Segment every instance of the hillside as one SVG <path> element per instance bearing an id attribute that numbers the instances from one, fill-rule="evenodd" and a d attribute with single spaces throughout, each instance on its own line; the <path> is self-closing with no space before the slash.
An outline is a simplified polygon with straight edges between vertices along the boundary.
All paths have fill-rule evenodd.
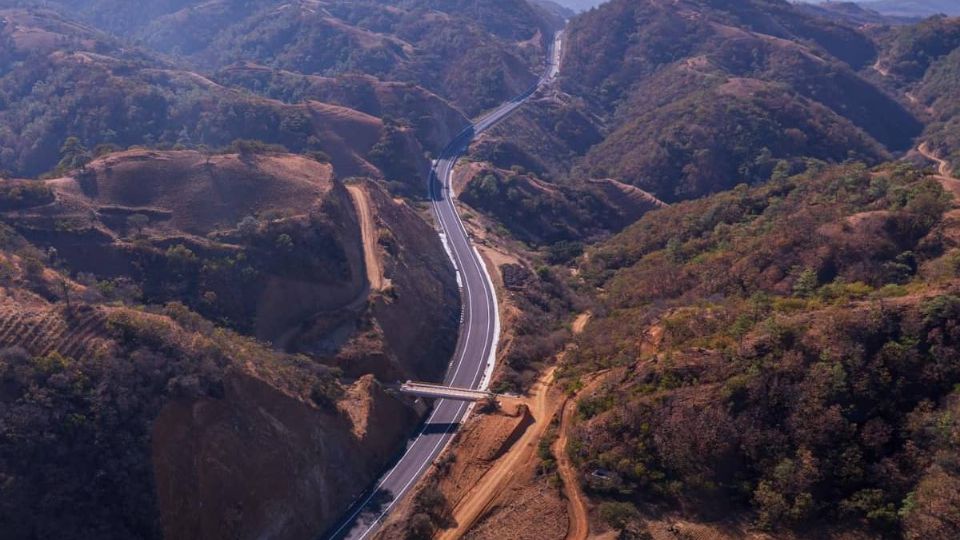
<path id="1" fill-rule="evenodd" d="M 439 152 L 458 133 L 467 126 L 468 120 L 464 114 L 441 97 L 411 83 L 381 81 L 369 75 L 343 75 L 334 78 L 308 75 L 251 64 L 237 64 L 220 71 L 215 75 L 216 80 L 227 86 L 243 88 L 266 97 L 293 104 L 308 100 L 314 100 L 346 107 L 375 117 L 395 120 L 410 127 L 417 138 L 424 146 L 434 152 Z"/>
<path id="2" fill-rule="evenodd" d="M 882 13 L 873 9 L 874 6 L 850 1 L 827 1 L 813 3 L 797 2 L 797 7 L 809 14 L 824 18 L 839 20 L 856 26 L 873 25 L 885 25 L 908 24 L 918 22 L 921 17 L 913 15 Z"/>
<path id="3" fill-rule="evenodd" d="M 239 139 L 255 139 L 300 153 L 321 155 L 332 162 L 338 177 L 359 176 L 384 177 L 419 193 L 425 177 L 426 164 L 420 144 L 410 129 L 349 108 L 306 100 L 291 104 L 253 96 L 240 90 L 224 87 L 197 73 L 180 69 L 123 47 L 88 28 L 76 25 L 48 11 L 0 11 L 4 23 L 0 38 L 8 40 L 4 50 L 20 61 L 0 73 L 0 100 L 7 105 L 0 112 L 3 126 L 0 130 L 0 167 L 16 176 L 35 176 L 53 169 L 60 160 L 61 145 L 71 135 L 94 153 L 133 145 L 219 148 Z M 422 119 L 417 127 L 427 140 L 433 130 L 448 130 L 447 120 L 435 125 Z M 442 103 L 434 104 L 433 110 L 446 110 Z M 417 118 L 430 111 L 427 107 Z"/>
<path id="4" fill-rule="evenodd" d="M 439 241 L 428 235 L 429 226 L 411 210 L 378 195 L 376 209 L 385 230 L 384 255 L 393 284 L 389 298 L 368 308 L 366 300 L 371 291 L 365 275 L 360 226 L 354 204 L 342 184 L 333 180 L 331 166 L 298 156 L 283 154 L 245 154 L 203 155 L 195 151 L 159 151 L 137 150 L 106 155 L 70 177 L 38 184 L 51 191 L 51 197 L 9 209 L 3 219 L 37 246 L 55 249 L 60 262 L 93 283 L 131 281 L 146 304 L 180 301 L 212 321 L 289 349 L 335 352 L 342 348 L 356 326 L 387 326 L 379 338 L 367 338 L 371 358 L 377 356 L 373 344 L 409 335 L 424 344 L 419 351 L 386 344 L 387 358 L 376 372 L 386 377 L 435 376 L 442 370 L 452 336 L 433 332 L 437 327 L 451 330 L 456 308 L 456 290 Z M 418 306 L 445 306 L 431 311 L 420 330 L 396 325 L 397 314 Z M 374 368 L 344 367 L 358 376 Z M 356 363 L 367 364 L 362 355 Z"/>
<path id="5" fill-rule="evenodd" d="M 440 377 L 455 345 L 459 305 L 456 281 L 442 245 L 418 213 L 373 182 L 364 182 L 364 217 L 343 184 L 333 179 L 333 167 L 301 156 L 265 151 L 205 155 L 195 151 L 134 150 L 109 154 L 61 178 L 44 181 L 5 180 L 0 188 L 2 245 L 0 249 L 0 459 L 0 527 L 14 538 L 259 537 L 305 538 L 326 530 L 402 445 L 418 420 L 414 411 L 374 381 Z M 369 256 L 380 264 L 383 280 L 375 285 L 366 280 Z M 372 245 L 361 237 L 361 218 L 372 223 Z"/>
<path id="6" fill-rule="evenodd" d="M 801 537 L 827 537 L 847 529 L 908 538 L 949 538 L 956 525 L 936 508 L 948 502 L 931 494 L 957 483 L 956 429 L 949 423 L 935 434 L 925 428 L 951 416 L 959 374 L 956 351 L 957 297 L 957 225 L 950 198 L 937 182 L 905 166 L 871 170 L 851 165 L 824 169 L 754 188 L 743 186 L 726 193 L 651 213 L 620 235 L 588 251 L 581 264 L 581 276 L 598 291 L 599 315 L 591 321 L 562 370 L 569 383 L 602 369 L 602 382 L 580 398 L 574 441 L 568 446 L 594 502 L 631 500 L 637 510 L 621 511 L 620 527 L 640 525 L 640 515 L 668 509 L 688 519 L 748 523 L 777 535 L 799 530 Z M 587 476 L 594 470 L 608 470 L 601 479 Z"/>
<path id="7" fill-rule="evenodd" d="M 867 8 L 885 14 L 894 16 L 917 17 L 927 17 L 942 14 L 954 16 L 960 15 L 960 8 L 952 0 L 867 0 L 862 3 Z"/>
<path id="8" fill-rule="evenodd" d="M 789 3 L 773 0 L 727 3 L 687 0 L 676 2 L 646 0 L 641 2 L 611 1 L 572 20 L 568 29 L 559 89 L 501 127 L 495 135 L 519 134 L 513 140 L 526 156 L 538 156 L 557 181 L 577 184 L 584 179 L 610 177 L 639 187 L 668 202 L 694 198 L 741 184 L 766 181 L 774 172 L 789 174 L 803 169 L 811 159 L 838 163 L 850 157 L 878 164 L 895 153 L 909 150 L 924 126 L 919 119 L 894 97 L 895 93 L 857 73 L 874 62 L 878 50 L 873 38 L 842 22 L 830 22 Z"/>
<path id="9" fill-rule="evenodd" d="M 458 199 L 463 203 L 492 217 L 509 231 L 513 237 L 532 246 L 546 246 L 594 241 L 621 230 L 647 212 L 665 205 L 649 194 L 631 186 L 609 179 L 595 181 L 580 189 L 552 185 L 532 174 L 524 174 L 478 164 L 458 170 L 458 181 L 463 187 Z"/>
<path id="10" fill-rule="evenodd" d="M 918 18 L 920 1 L 800 4 L 777 0 L 0 0 L 0 531 L 5 539 L 247 538 L 312 539 L 326 532 L 403 451 L 429 414 L 431 402 L 402 396 L 394 382 L 442 380 L 460 344 L 462 361 L 482 363 L 491 340 L 497 343 L 487 383 L 499 398 L 478 403 L 443 453 L 411 451 L 392 480 L 411 495 L 386 507 L 392 516 L 366 533 L 384 538 L 710 539 L 951 540 L 960 536 L 960 183 L 950 171 L 960 167 L 960 17 Z M 432 160 L 470 135 L 470 120 L 511 99 L 522 108 L 476 138 L 453 166 L 451 186 L 470 258 L 443 234 L 427 192 Z M 471 294 L 473 251 L 496 294 L 495 314 L 460 305 Z M 539 77 L 558 29 L 564 28 L 558 77 Z"/>
<path id="11" fill-rule="evenodd" d="M 393 0 L 389 2 L 297 1 L 248 2 L 240 0 L 148 2 L 119 2 L 112 0 L 62 0 L 41 4 L 59 6 L 62 10 L 109 31 L 126 34 L 156 51 L 171 55 L 198 69 L 210 71 L 241 61 L 254 61 L 275 68 L 311 75 L 330 76 L 347 73 L 359 73 L 417 84 L 445 97 L 472 114 L 515 96 L 534 82 L 549 34 L 562 23 L 555 14 L 522 0 L 437 2 L 429 0 Z"/>
<path id="12" fill-rule="evenodd" d="M 178 302 L 144 309 L 90 300 L 96 291 L 44 266 L 42 256 L 4 227 L 0 326 L 0 526 L 8 538 L 67 538 L 256 537 L 264 534 L 300 539 L 328 526 L 399 445 L 415 420 L 413 413 L 368 380 L 342 387 L 334 371 L 310 359 L 273 352 L 258 343 L 214 327 Z M 366 422 L 383 423 L 377 438 L 364 434 Z M 387 422 L 384 409 L 394 409 Z"/>
<path id="13" fill-rule="evenodd" d="M 922 138 L 935 155 L 948 161 L 954 169 L 960 167 L 960 128 L 956 121 L 957 105 L 960 94 L 957 90 L 956 82 L 960 76 L 960 18 L 932 17 L 915 25 L 896 28 L 879 34 L 878 41 L 881 45 L 881 54 L 874 68 L 882 82 L 904 95 L 904 100 L 916 109 L 928 122 Z"/>

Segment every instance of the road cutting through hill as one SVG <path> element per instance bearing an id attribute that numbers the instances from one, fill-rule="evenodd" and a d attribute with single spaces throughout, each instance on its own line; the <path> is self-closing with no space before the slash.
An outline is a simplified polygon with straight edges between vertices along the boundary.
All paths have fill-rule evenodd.
<path id="1" fill-rule="evenodd" d="M 451 364 L 443 381 L 445 385 L 472 389 L 485 388 L 489 381 L 496 355 L 500 329 L 499 308 L 493 282 L 460 217 L 451 188 L 453 172 L 457 162 L 466 152 L 474 138 L 513 113 L 541 88 L 556 78 L 559 67 L 555 64 L 561 58 L 562 32 L 558 32 L 548 52 L 545 70 L 539 80 L 524 93 L 483 115 L 453 139 L 434 162 L 429 183 L 429 199 L 436 218 L 438 230 L 457 273 L 461 289 L 462 310 L 460 336 Z M 406 449 L 395 464 L 364 496 L 357 500 L 341 521 L 325 534 L 327 538 L 358 540 L 369 538 L 384 519 L 413 487 L 448 445 L 471 410 L 465 403 L 442 399 L 436 402 L 430 415 L 418 434 L 409 441 Z"/>

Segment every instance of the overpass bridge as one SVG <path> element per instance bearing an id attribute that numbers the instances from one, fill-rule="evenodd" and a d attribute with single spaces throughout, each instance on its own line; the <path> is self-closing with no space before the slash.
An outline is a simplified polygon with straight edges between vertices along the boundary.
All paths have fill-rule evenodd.
<path id="1" fill-rule="evenodd" d="M 417 382 L 412 381 L 408 381 L 400 386 L 401 393 L 420 397 L 438 399 L 447 399 L 457 401 L 475 402 L 487 399 L 495 398 L 496 394 L 487 391 Z"/>

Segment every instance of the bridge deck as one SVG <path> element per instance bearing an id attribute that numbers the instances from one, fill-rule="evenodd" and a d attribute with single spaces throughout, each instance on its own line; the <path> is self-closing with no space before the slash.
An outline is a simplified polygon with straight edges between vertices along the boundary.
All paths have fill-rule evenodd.
<path id="1" fill-rule="evenodd" d="M 495 397 L 495 394 L 486 391 L 444 386 L 440 385 L 408 381 L 400 386 L 400 392 L 421 397 L 449 399 L 463 401 L 479 401 L 490 398 Z"/>

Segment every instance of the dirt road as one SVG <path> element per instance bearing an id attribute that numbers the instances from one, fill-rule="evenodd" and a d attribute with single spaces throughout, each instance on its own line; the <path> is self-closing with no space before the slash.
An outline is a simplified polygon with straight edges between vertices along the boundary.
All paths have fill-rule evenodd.
<path id="1" fill-rule="evenodd" d="M 938 174 L 935 178 L 940 182 L 944 189 L 950 192 L 959 203 L 960 201 L 960 179 L 953 177 L 950 164 L 946 161 L 938 157 L 931 152 L 927 143 L 923 143 L 918 146 L 917 151 L 925 158 L 936 163 L 937 165 Z"/>
<path id="2" fill-rule="evenodd" d="M 956 180 L 951 174 L 951 168 L 948 162 L 936 156 L 930 151 L 927 143 L 922 143 L 917 149 L 919 153 L 928 159 L 938 164 L 938 173 L 944 177 Z"/>
<path id="3" fill-rule="evenodd" d="M 553 446 L 552 451 L 557 460 L 558 470 L 563 481 L 564 491 L 568 501 L 568 507 L 569 525 L 566 540 L 586 540 L 589 535 L 589 523 L 587 506 L 577 476 L 577 472 L 570 459 L 567 450 L 571 421 L 576 409 L 576 402 L 572 399 L 568 399 L 561 412 L 561 423 L 558 437 Z"/>
<path id="4" fill-rule="evenodd" d="M 877 72 L 884 77 L 889 77 L 890 74 L 888 69 L 882 67 L 880 58 L 878 58 L 875 63 L 875 64 L 871 66 Z"/>
<path id="5" fill-rule="evenodd" d="M 358 213 L 360 220 L 366 272 L 370 288 L 374 291 L 383 291 L 386 286 L 382 265 L 378 251 L 378 239 L 377 230 L 367 193 L 361 186 L 351 185 L 347 187 Z"/>
<path id="6" fill-rule="evenodd" d="M 553 381 L 554 368 L 550 368 L 541 378 L 533 390 L 533 394 L 524 401 L 528 406 L 534 421 L 517 441 L 458 503 L 453 512 L 457 526 L 442 532 L 438 537 L 442 540 L 452 540 L 461 538 L 493 504 L 498 496 L 515 476 L 518 469 L 530 459 L 534 459 L 537 445 L 549 425 L 556 408 L 555 400 L 550 399 L 549 391 Z"/>

